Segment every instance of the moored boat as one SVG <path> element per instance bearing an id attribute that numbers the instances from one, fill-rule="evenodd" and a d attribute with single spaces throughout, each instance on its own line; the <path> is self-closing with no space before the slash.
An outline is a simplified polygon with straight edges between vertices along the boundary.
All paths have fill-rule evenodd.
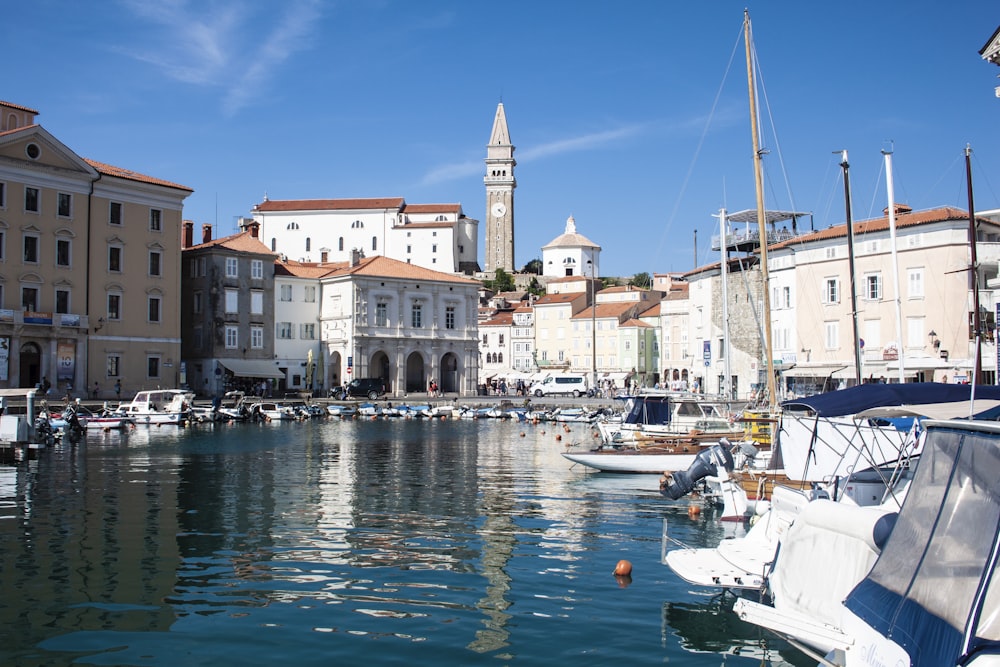
<path id="1" fill-rule="evenodd" d="M 158 389 L 138 392 L 131 402 L 122 407 L 123 413 L 137 424 L 156 425 L 170 424 L 179 425 L 185 425 L 191 418 L 191 409 L 194 397 L 193 392 L 177 389 Z"/>

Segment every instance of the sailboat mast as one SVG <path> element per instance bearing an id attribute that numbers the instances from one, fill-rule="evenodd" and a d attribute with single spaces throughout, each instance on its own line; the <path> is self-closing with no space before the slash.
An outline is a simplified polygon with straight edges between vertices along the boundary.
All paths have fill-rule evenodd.
<path id="1" fill-rule="evenodd" d="M 722 208 L 720 212 L 721 277 L 722 281 L 721 289 L 722 307 L 723 349 L 724 378 L 720 385 L 720 393 L 728 399 L 733 399 L 731 384 L 730 328 L 728 302 L 728 251 L 727 244 L 728 218 L 726 209 Z"/>
<path id="2" fill-rule="evenodd" d="M 972 324 L 975 343 L 975 360 L 973 380 L 974 386 L 980 385 L 982 378 L 981 342 L 982 338 L 980 309 L 977 249 L 977 229 L 974 208 L 971 169 L 971 146 L 967 145 L 965 151 L 965 159 L 969 215 L 969 239 L 971 256 L 970 279 L 970 286 L 972 291 L 974 312 Z"/>
<path id="3" fill-rule="evenodd" d="M 759 140 L 758 122 L 751 42 L 751 27 L 748 10 L 744 11 L 744 31 L 752 137 L 757 214 L 761 255 L 760 259 L 763 291 L 764 336 L 767 376 L 767 391 L 769 408 L 773 411 L 776 405 L 775 378 L 774 369 L 768 258 L 767 247 L 768 243 L 766 215 L 764 206 L 761 155 Z"/>
<path id="4" fill-rule="evenodd" d="M 892 153 L 888 151 L 883 151 L 885 161 L 888 207 L 888 218 L 889 226 L 893 277 L 895 293 L 896 327 L 896 337 L 898 349 L 902 349 L 901 316 L 901 292 L 899 276 L 897 250 L 893 175 L 892 168 Z M 899 383 L 905 383 L 904 355 L 900 354 L 898 359 L 899 367 Z"/>
<path id="5" fill-rule="evenodd" d="M 853 223 L 851 209 L 851 196 L 850 187 L 848 154 L 845 149 L 842 153 L 842 160 L 840 164 L 843 170 L 845 191 L 846 223 L 849 259 L 849 277 L 851 296 L 851 309 L 853 328 L 853 339 L 855 369 L 858 385 L 862 384 L 861 357 L 860 353 L 857 300 Z"/>

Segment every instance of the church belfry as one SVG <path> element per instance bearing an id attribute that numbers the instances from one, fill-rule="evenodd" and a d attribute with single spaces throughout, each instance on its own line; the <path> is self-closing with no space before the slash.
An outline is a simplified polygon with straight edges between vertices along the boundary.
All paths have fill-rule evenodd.
<path id="1" fill-rule="evenodd" d="M 485 271 L 492 276 L 499 267 L 511 274 L 514 270 L 514 217 L 513 192 L 516 187 L 514 172 L 516 162 L 513 157 L 514 147 L 511 143 L 502 101 L 498 105 L 490 139 L 487 147 L 486 172 L 484 179 L 486 190 L 485 260 L 484 265 Z"/>

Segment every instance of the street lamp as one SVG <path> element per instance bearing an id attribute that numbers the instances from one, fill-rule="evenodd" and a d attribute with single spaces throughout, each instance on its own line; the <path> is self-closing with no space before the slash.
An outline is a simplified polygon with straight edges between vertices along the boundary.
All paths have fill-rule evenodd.
<path id="1" fill-rule="evenodd" d="M 595 270 L 595 263 L 591 260 L 587 260 L 591 270 L 590 291 L 594 292 L 591 299 L 592 315 L 591 329 L 592 333 L 592 381 L 591 388 L 596 394 L 597 386 L 596 344 L 596 293 Z"/>

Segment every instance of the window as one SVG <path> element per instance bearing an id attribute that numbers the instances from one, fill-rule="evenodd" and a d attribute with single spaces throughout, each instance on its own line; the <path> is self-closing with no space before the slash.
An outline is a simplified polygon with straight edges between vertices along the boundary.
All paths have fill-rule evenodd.
<path id="1" fill-rule="evenodd" d="M 65 193 L 57 193 L 57 215 L 60 217 L 71 217 L 72 213 L 72 195 Z"/>
<path id="2" fill-rule="evenodd" d="M 27 212 L 40 212 L 39 190 L 37 188 L 29 187 L 25 187 L 25 193 L 24 210 Z"/>
<path id="3" fill-rule="evenodd" d="M 117 246 L 112 246 L 108 248 L 108 270 L 112 272 L 122 272 L 122 248 Z"/>
<path id="4" fill-rule="evenodd" d="M 225 260 L 225 274 L 226 278 L 238 278 L 238 259 L 233 257 L 227 257 Z"/>
<path id="5" fill-rule="evenodd" d="M 263 260 L 251 260 L 251 278 L 256 280 L 263 279 Z"/>
<path id="6" fill-rule="evenodd" d="M 455 329 L 455 306 L 447 306 L 445 312 L 445 329 Z"/>
<path id="7" fill-rule="evenodd" d="M 373 236 L 372 239 L 372 251 L 377 251 L 377 237 Z"/>
<path id="8" fill-rule="evenodd" d="M 29 311 L 37 311 L 39 306 L 38 302 L 39 296 L 39 289 L 32 287 L 22 287 L 21 293 L 21 297 L 22 310 Z"/>
<path id="9" fill-rule="evenodd" d="M 251 348 L 256 349 L 262 349 L 264 346 L 263 326 L 251 326 L 250 331 Z"/>
<path id="10" fill-rule="evenodd" d="M 825 337 L 824 341 L 826 349 L 834 350 L 839 347 L 839 322 L 835 321 L 830 321 L 825 323 Z"/>
<path id="11" fill-rule="evenodd" d="M 320 262 L 324 263 L 328 262 L 328 251 L 321 251 L 321 257 Z"/>
<path id="12" fill-rule="evenodd" d="M 55 313 L 65 314 L 70 312 L 70 291 L 63 289 L 57 289 L 55 292 Z"/>
<path id="13" fill-rule="evenodd" d="M 149 356 L 147 359 L 147 378 L 152 379 L 158 379 L 160 376 L 160 356 Z"/>
<path id="14" fill-rule="evenodd" d="M 908 297 L 912 299 L 920 298 L 924 298 L 924 273 L 923 268 L 916 268 L 907 270 L 908 282 Z"/>
<path id="15" fill-rule="evenodd" d="M 835 278 L 829 278 L 825 280 L 824 285 L 823 302 L 825 303 L 832 304 L 839 303 L 840 299 L 839 288 L 839 281 Z"/>
<path id="16" fill-rule="evenodd" d="M 158 209 L 150 209 L 149 226 L 150 231 L 154 231 L 158 232 L 162 230 L 162 212 Z"/>
<path id="17" fill-rule="evenodd" d="M 300 338 L 306 340 L 315 340 L 315 323 L 304 323 L 300 325 Z"/>
<path id="18" fill-rule="evenodd" d="M 228 325 L 225 328 L 225 349 L 236 349 L 238 346 L 238 326 Z"/>
<path id="19" fill-rule="evenodd" d="M 117 202 L 109 202 L 109 224 L 116 225 L 122 225 L 122 204 Z"/>
<path id="20" fill-rule="evenodd" d="M 277 325 L 277 337 L 280 339 L 293 339 L 293 332 L 292 323 L 288 322 L 278 322 Z"/>
<path id="21" fill-rule="evenodd" d="M 161 265 L 162 253 L 159 251 L 150 251 L 149 256 L 149 276 L 161 276 Z"/>
<path id="22" fill-rule="evenodd" d="M 23 235 L 23 254 L 24 262 L 29 263 L 38 263 L 39 259 L 39 246 L 40 244 L 39 237 L 34 235 Z"/>
<path id="23" fill-rule="evenodd" d="M 201 350 L 203 346 L 203 328 L 200 326 L 193 327 L 192 339 L 192 348 L 195 350 Z"/>
<path id="24" fill-rule="evenodd" d="M 70 266 L 71 248 L 71 242 L 67 239 L 56 239 L 56 265 L 66 267 Z"/>
<path id="25" fill-rule="evenodd" d="M 872 274 L 865 277 L 866 298 L 869 300 L 881 300 L 882 296 L 882 283 L 880 274 Z"/>
<path id="26" fill-rule="evenodd" d="M 193 305 L 192 309 L 194 314 L 201 314 L 203 307 L 203 294 L 200 290 L 193 293 Z"/>
<path id="27" fill-rule="evenodd" d="M 157 323 L 161 321 L 161 298 L 158 296 L 150 296 L 148 299 L 148 321 L 152 323 Z"/>
<path id="28" fill-rule="evenodd" d="M 108 378 L 116 378 L 120 376 L 121 358 L 119 355 L 113 354 L 106 357 L 106 373 Z"/>
<path id="29" fill-rule="evenodd" d="M 406 250 L 407 254 L 410 254 L 412 251 L 412 247 L 409 245 L 407 245 Z"/>
<path id="30" fill-rule="evenodd" d="M 6 233 L 4 229 L 0 229 L 0 261 L 6 257 L 5 249 Z"/>
<path id="31" fill-rule="evenodd" d="M 311 249 L 311 237 L 306 237 L 305 242 L 305 251 L 310 253 Z"/>
<path id="32" fill-rule="evenodd" d="M 316 302 L 316 286 L 305 286 L 304 290 L 305 296 L 304 300 L 307 302 Z"/>
<path id="33" fill-rule="evenodd" d="M 377 303 L 375 313 L 375 325 L 379 327 L 384 327 L 388 326 L 387 308 L 387 304 L 383 302 L 384 303 Z"/>
<path id="34" fill-rule="evenodd" d="M 922 348 L 928 340 L 925 334 L 925 319 L 922 317 L 906 317 L 906 346 L 912 348 Z"/>
<path id="35" fill-rule="evenodd" d="M 416 328 L 422 328 L 422 304 L 413 304 L 411 308 L 411 327 Z"/>
<path id="36" fill-rule="evenodd" d="M 340 237 L 338 241 L 338 250 L 343 252 L 344 248 L 344 238 Z"/>
<path id="37" fill-rule="evenodd" d="M 284 302 L 292 302 L 292 285 L 280 285 L 280 300 Z"/>
<path id="38" fill-rule="evenodd" d="M 234 314 L 239 312 L 238 301 L 238 290 L 230 288 L 225 289 L 225 301 L 224 305 L 226 314 Z"/>
<path id="39" fill-rule="evenodd" d="M 0 208 L 6 208 L 6 183 L 0 182 Z"/>
<path id="40" fill-rule="evenodd" d="M 252 290 L 251 295 L 250 310 L 251 314 L 259 315 L 263 313 L 263 306 L 264 296 L 263 291 L 257 290 Z"/>
<path id="41" fill-rule="evenodd" d="M 432 252 L 435 253 L 437 252 L 437 244 L 432 244 Z"/>
<path id="42" fill-rule="evenodd" d="M 117 293 L 110 293 L 107 297 L 107 316 L 109 320 L 120 320 L 122 315 L 121 306 L 121 294 Z"/>
<path id="43" fill-rule="evenodd" d="M 503 346 L 504 344 L 504 335 L 505 334 L 501 333 L 498 336 L 498 345 Z"/>

